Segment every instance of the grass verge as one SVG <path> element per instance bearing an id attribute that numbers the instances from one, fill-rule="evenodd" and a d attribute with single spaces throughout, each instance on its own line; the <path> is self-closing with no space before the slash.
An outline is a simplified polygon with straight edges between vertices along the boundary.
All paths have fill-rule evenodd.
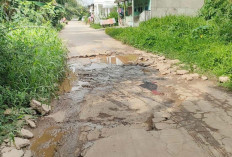
<path id="1" fill-rule="evenodd" d="M 96 24 L 92 23 L 91 22 L 90 27 L 95 29 L 99 29 L 103 28 L 100 24 Z"/>
<path id="2" fill-rule="evenodd" d="M 221 75 L 229 76 L 232 80 L 232 43 L 221 36 L 221 31 L 219 26 L 212 21 L 207 21 L 204 19 L 199 17 L 179 16 L 167 16 L 162 18 L 154 18 L 146 22 L 140 24 L 140 26 L 135 28 L 107 28 L 106 31 L 107 34 L 114 38 L 122 41 L 123 43 L 131 45 L 137 48 L 155 53 L 159 53 L 166 56 L 170 58 L 175 58 L 180 60 L 185 63 L 197 65 L 199 67 L 205 72 L 210 73 L 217 76 L 223 76 Z M 224 85 L 232 90 L 232 82 L 229 82 Z"/>
<path id="3" fill-rule="evenodd" d="M 0 144 L 6 137 L 12 137 L 16 134 L 18 129 L 22 126 L 23 122 L 25 115 L 32 114 L 32 110 L 28 109 L 30 100 L 34 98 L 45 103 L 49 103 L 54 96 L 58 88 L 58 83 L 61 81 L 65 74 L 66 66 L 66 50 L 58 36 L 56 29 L 51 27 L 52 26 L 37 27 L 17 25 L 11 23 L 4 26 L 0 33 L 0 43 L 1 47 L 0 52 L 0 124 Z M 10 109 L 10 112 L 5 112 Z M 20 120 L 22 123 L 19 123 Z"/>

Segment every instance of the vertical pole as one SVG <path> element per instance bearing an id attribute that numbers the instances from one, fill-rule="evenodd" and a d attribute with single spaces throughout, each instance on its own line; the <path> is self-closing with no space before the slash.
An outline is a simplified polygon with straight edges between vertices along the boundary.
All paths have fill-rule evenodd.
<path id="1" fill-rule="evenodd" d="M 118 17 L 118 24 L 120 27 L 120 19 L 119 6 L 119 2 L 117 7 Z"/>
<path id="2" fill-rule="evenodd" d="M 152 4 L 153 6 L 152 0 L 150 0 L 150 4 L 149 8 L 150 12 L 150 20 L 152 17 Z"/>
<path id="3" fill-rule="evenodd" d="M 124 23 L 126 23 L 126 4 L 124 0 Z"/>
<path id="4" fill-rule="evenodd" d="M 96 14 L 97 18 L 97 22 L 99 22 L 99 4 L 97 4 L 97 12 L 96 10 L 97 16 Z"/>
<path id="5" fill-rule="evenodd" d="M 126 15 L 126 4 L 124 0 L 124 18 Z"/>
<path id="6" fill-rule="evenodd" d="M 134 4 L 134 0 L 132 0 L 132 27 L 134 27 L 134 8 L 135 10 Z"/>
<path id="7" fill-rule="evenodd" d="M 92 10 L 93 14 L 93 23 L 95 23 L 95 5 L 93 3 L 93 12 Z"/>

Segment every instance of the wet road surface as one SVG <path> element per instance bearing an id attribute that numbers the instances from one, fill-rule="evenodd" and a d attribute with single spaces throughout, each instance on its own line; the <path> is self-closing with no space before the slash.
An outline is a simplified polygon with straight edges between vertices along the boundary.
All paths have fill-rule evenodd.
<path id="1" fill-rule="evenodd" d="M 38 128 L 32 130 L 35 136 L 32 140 L 31 149 L 35 157 L 147 157 L 228 157 L 232 156 L 232 94 L 215 87 L 214 82 L 197 79 L 190 81 L 185 81 L 173 72 L 164 76 L 157 70 L 157 66 L 170 64 L 171 66 L 175 66 L 174 62 L 161 57 L 143 52 L 122 44 L 106 35 L 103 30 L 95 30 L 77 21 L 71 21 L 61 33 L 61 37 L 65 40 L 70 51 L 68 55 L 68 63 L 70 71 L 60 88 L 60 96 L 52 102 L 52 112 L 49 116 L 38 119 Z"/>

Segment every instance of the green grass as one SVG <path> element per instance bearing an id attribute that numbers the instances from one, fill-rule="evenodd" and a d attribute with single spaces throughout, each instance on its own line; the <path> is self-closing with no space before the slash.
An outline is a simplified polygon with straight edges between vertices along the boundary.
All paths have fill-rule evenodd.
<path id="1" fill-rule="evenodd" d="M 95 29 L 99 29 L 103 28 L 100 24 L 96 24 L 92 23 L 91 22 L 90 27 Z"/>
<path id="2" fill-rule="evenodd" d="M 92 24 L 94 23 L 90 24 L 90 27 L 96 29 L 100 29 L 112 27 L 116 26 L 116 24 L 111 26 L 109 25 L 102 26 L 99 24 Z"/>
<path id="3" fill-rule="evenodd" d="M 48 104 L 55 95 L 58 88 L 58 83 L 61 81 L 65 74 L 66 66 L 66 50 L 58 36 L 58 32 L 53 28 L 49 26 L 32 28 L 26 27 L 23 28 L 22 25 L 16 25 L 11 23 L 4 26 L 9 29 L 1 29 L 0 38 L 0 43 L 1 47 L 0 52 L 0 124 L 0 143 L 4 138 L 15 135 L 16 131 L 20 128 L 21 125 L 16 125 L 18 120 L 23 120 L 24 114 L 30 114 L 32 110 L 28 109 L 30 100 L 33 98 Z M 2 113 L 8 108 L 12 108 L 14 110 L 14 114 L 6 116 Z"/>
<path id="4" fill-rule="evenodd" d="M 120 40 L 125 43 L 133 46 L 140 49 L 146 50 L 150 52 L 157 53 L 164 55 L 170 58 L 176 58 L 188 64 L 193 64 L 197 65 L 205 72 L 210 73 L 217 76 L 225 75 L 232 78 L 232 45 L 231 41 L 226 40 L 221 34 L 220 28 L 212 21 L 207 21 L 204 19 L 199 17 L 177 16 L 169 16 L 161 18 L 155 18 L 141 24 L 136 28 L 118 28 L 120 29 L 110 28 L 106 29 L 106 33 L 116 39 Z M 226 84 L 226 86 L 232 89 L 232 82 Z"/>

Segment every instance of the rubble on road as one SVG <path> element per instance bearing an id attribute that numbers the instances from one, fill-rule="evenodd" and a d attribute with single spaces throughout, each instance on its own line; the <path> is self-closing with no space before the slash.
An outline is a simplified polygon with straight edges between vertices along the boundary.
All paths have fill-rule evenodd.
<path id="1" fill-rule="evenodd" d="M 220 77 L 219 78 L 220 83 L 225 83 L 231 80 L 230 79 L 228 76 L 222 76 Z"/>
<path id="2" fill-rule="evenodd" d="M 30 106 L 37 111 L 43 115 L 45 115 L 49 113 L 51 109 L 51 106 L 45 104 L 41 104 L 39 101 L 33 100 L 30 102 Z"/>
<path id="3" fill-rule="evenodd" d="M 202 76 L 201 79 L 205 81 L 208 80 L 208 77 L 204 76 Z"/>
<path id="4" fill-rule="evenodd" d="M 19 134 L 20 136 L 24 138 L 28 138 L 29 139 L 34 137 L 33 133 L 28 130 L 24 129 L 21 129 L 20 133 Z"/>
<path id="5" fill-rule="evenodd" d="M 26 123 L 32 128 L 36 128 L 36 126 L 35 122 L 29 119 L 26 119 Z"/>
<path id="6" fill-rule="evenodd" d="M 177 75 L 181 75 L 188 74 L 190 72 L 187 70 L 177 70 Z"/>
<path id="7" fill-rule="evenodd" d="M 2 153 L 2 157 L 23 157 L 24 153 L 23 150 L 20 150 L 13 148 L 12 149 L 6 152 Z"/>
<path id="8" fill-rule="evenodd" d="M 30 141 L 28 139 L 18 138 L 20 137 L 16 137 L 15 136 L 14 141 L 12 144 L 11 142 L 11 146 L 15 147 L 14 146 L 18 149 L 20 149 L 30 145 Z"/>

